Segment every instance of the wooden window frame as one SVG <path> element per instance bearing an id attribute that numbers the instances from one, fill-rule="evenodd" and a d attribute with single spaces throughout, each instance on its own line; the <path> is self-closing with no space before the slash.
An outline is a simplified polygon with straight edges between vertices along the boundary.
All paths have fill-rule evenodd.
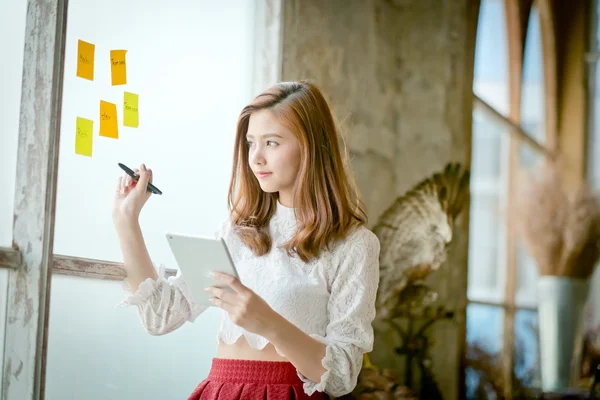
<path id="1" fill-rule="evenodd" d="M 55 211 L 56 203 L 61 111 L 68 0 L 28 0 L 25 33 L 25 44 L 16 174 L 13 237 L 12 248 L 0 247 L 0 267 L 8 271 L 7 321 L 4 344 L 5 352 L 2 361 L 2 400 L 35 400 L 44 398 L 49 306 L 51 282 L 50 277 L 55 274 L 116 281 L 124 280 L 126 274 L 122 263 L 53 254 Z M 281 79 L 282 49 L 283 0 L 258 0 L 255 4 L 256 9 L 254 31 L 256 43 L 252 80 L 252 93 Z M 165 274 L 170 277 L 176 273 L 176 269 L 168 269 Z"/>
<path id="2" fill-rule="evenodd" d="M 517 305 L 516 300 L 517 276 L 517 216 L 515 210 L 517 187 L 521 173 L 519 162 L 519 149 L 523 143 L 548 160 L 555 158 L 558 141 L 557 134 L 557 91 L 556 58 L 552 0 L 537 0 L 535 4 L 540 12 L 540 24 L 542 43 L 545 104 L 546 143 L 542 144 L 528 134 L 521 126 L 522 75 L 523 71 L 525 42 L 530 13 L 534 4 L 534 0 L 504 0 L 505 10 L 508 60 L 509 110 L 507 117 L 503 115 L 490 105 L 474 94 L 473 107 L 505 126 L 506 130 L 510 135 L 509 142 L 507 190 L 505 245 L 506 254 L 504 267 L 506 274 L 504 296 L 504 300 L 497 302 L 468 300 L 468 304 L 477 304 L 503 308 L 503 330 L 501 354 L 502 378 L 505 383 L 503 397 L 509 399 L 513 396 L 514 349 L 515 337 L 515 316 L 518 311 L 537 311 L 537 307 Z"/>
<path id="3" fill-rule="evenodd" d="M 554 159 L 558 153 L 562 154 L 562 161 L 567 161 L 566 167 L 562 172 L 567 188 L 575 186 L 584 180 L 587 161 L 585 146 L 589 109 L 586 102 L 590 100 L 586 91 L 586 66 L 576 61 L 585 59 L 588 15 L 591 2 L 566 3 L 555 0 L 504 0 L 508 47 L 509 89 L 509 114 L 505 117 L 475 95 L 474 106 L 504 124 L 511 134 L 509 155 L 507 211 L 506 220 L 506 284 L 504 302 L 469 301 L 468 304 L 478 304 L 501 307 L 504 311 L 503 344 L 501 354 L 503 379 L 506 383 L 504 397 L 508 399 L 512 398 L 513 382 L 515 330 L 515 314 L 521 310 L 537 311 L 537 307 L 524 307 L 516 304 L 517 273 L 517 246 L 518 242 L 516 214 L 517 186 L 523 171 L 520 165 L 519 150 L 522 142 L 528 145 L 547 160 Z M 525 42 L 530 13 L 534 6 L 539 10 L 543 62 L 545 144 L 541 144 L 529 136 L 520 126 Z M 572 7 L 567 14 L 563 7 Z"/>
<path id="4" fill-rule="evenodd" d="M 126 276 L 123 265 L 118 263 L 53 254 L 54 228 L 62 87 L 68 0 L 28 0 L 26 36 L 19 133 L 17 176 L 15 188 L 15 221 L 13 229 L 13 248 L 0 248 L 0 268 L 8 269 L 9 285 L 5 347 L 12 349 L 3 355 L 3 400 L 43 398 L 44 389 L 49 303 L 51 274 L 57 274 L 120 281 Z M 507 385 L 505 396 L 511 398 L 514 342 L 514 317 L 517 311 L 536 309 L 517 306 L 515 302 L 516 280 L 516 263 L 515 214 L 511 211 L 515 196 L 519 145 L 524 142 L 546 157 L 552 157 L 556 149 L 571 143 L 561 129 L 561 116 L 573 115 L 566 101 L 561 102 L 559 78 L 566 74 L 577 80 L 577 72 L 558 70 L 556 61 L 562 48 L 556 39 L 556 3 L 552 0 L 536 0 L 540 14 L 546 105 L 547 146 L 540 144 L 520 128 L 520 113 L 524 41 L 532 0 L 505 0 L 509 61 L 510 112 L 508 116 L 503 116 L 476 95 L 473 99 L 474 106 L 506 125 L 511 135 L 510 146 L 507 230 L 506 285 L 504 303 L 468 301 L 468 303 L 503 307 L 504 311 L 503 375 Z M 254 68 L 254 91 L 280 79 L 281 73 L 282 0 L 265 0 L 257 2 L 256 30 L 258 47 Z M 580 146 L 581 136 L 578 130 L 576 145 L 566 148 L 571 159 L 585 149 Z M 569 175 L 579 177 L 584 169 L 577 167 Z M 39 185 L 29 185 L 33 176 Z M 167 270 L 169 276 L 176 270 Z"/>

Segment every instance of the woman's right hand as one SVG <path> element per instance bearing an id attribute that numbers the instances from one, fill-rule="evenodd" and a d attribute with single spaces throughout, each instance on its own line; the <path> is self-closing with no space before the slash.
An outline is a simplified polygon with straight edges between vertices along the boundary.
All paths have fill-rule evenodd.
<path id="1" fill-rule="evenodd" d="M 138 181 L 136 181 L 128 175 L 119 178 L 113 200 L 112 211 L 113 222 L 118 227 L 124 224 L 128 224 L 137 223 L 141 210 L 150 197 L 152 193 L 146 190 L 148 182 L 152 182 L 152 171 L 142 163 L 139 169 L 133 171 L 140 176 Z"/>

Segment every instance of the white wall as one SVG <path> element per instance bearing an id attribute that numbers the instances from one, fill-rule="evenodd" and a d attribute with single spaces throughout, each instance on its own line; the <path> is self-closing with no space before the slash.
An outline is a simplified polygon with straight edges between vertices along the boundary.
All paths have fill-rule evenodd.
<path id="1" fill-rule="evenodd" d="M 54 253 L 120 262 L 121 255 L 110 217 L 110 205 L 116 179 L 122 173 L 117 166 L 118 161 L 136 168 L 142 161 L 154 170 L 156 184 L 165 195 L 152 197 L 142 215 L 141 224 L 153 261 L 177 268 L 162 233 L 169 230 L 211 235 L 226 216 L 226 194 L 230 175 L 232 147 L 237 117 L 243 106 L 250 100 L 252 78 L 254 1 L 132 0 L 81 0 L 69 2 Z M 143 330 L 134 309 L 118 309 L 114 306 L 126 295 L 119 283 L 54 275 L 52 280 L 46 392 L 46 399 L 72 399 L 185 398 L 206 375 L 216 348 L 217 310 L 209 310 L 194 322 L 167 336 L 152 337 Z M 9 245 L 11 239 L 16 149 L 26 1 L 9 0 L 0 4 L 0 52 L 13 61 L 0 64 L 0 188 L 0 245 Z M 119 117 L 119 140 L 98 137 L 100 99 L 116 103 Z M 96 44 L 94 82 L 76 78 L 77 39 Z M 74 154 L 76 116 L 94 120 L 93 158 Z M 111 49 L 127 49 L 127 85 L 111 87 L 109 53 Z M 139 94 L 140 124 L 138 129 L 122 127 L 122 102 L 124 90 Z M 4 272 L 0 270 L 0 321 L 4 321 L 6 285 Z"/>
<path id="2" fill-rule="evenodd" d="M 3 0 L 0 4 L 0 52 L 3 62 L 0 62 L 0 246 L 10 247 L 12 240 L 12 229 L 17 148 L 23 60 L 26 5 L 26 0 Z M 0 269 L 0 369 L 1 371 L 3 357 L 7 294 L 7 271 Z M 0 378 L 0 394 L 2 391 L 2 382 Z"/>

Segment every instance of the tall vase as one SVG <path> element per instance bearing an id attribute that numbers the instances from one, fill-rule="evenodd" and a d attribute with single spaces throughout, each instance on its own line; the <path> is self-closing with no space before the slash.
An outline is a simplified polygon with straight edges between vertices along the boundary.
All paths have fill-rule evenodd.
<path id="1" fill-rule="evenodd" d="M 588 294 L 589 280 L 552 276 L 541 276 L 538 283 L 538 312 L 541 364 L 542 391 L 560 392 L 568 388 L 570 379 L 571 365 L 576 334 L 581 320 L 583 308 Z"/>

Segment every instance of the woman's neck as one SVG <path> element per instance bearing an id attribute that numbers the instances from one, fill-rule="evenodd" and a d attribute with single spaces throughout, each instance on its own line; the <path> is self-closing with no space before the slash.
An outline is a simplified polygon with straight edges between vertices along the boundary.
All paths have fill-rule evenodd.
<path id="1" fill-rule="evenodd" d="M 280 204 L 288 208 L 294 208 L 293 199 L 292 195 L 285 193 L 279 192 L 278 200 Z"/>

